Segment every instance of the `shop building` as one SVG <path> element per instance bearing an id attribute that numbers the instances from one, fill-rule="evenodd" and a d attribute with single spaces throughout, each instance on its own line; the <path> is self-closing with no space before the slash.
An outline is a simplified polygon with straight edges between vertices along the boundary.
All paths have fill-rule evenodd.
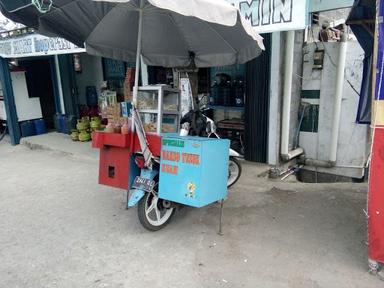
<path id="1" fill-rule="evenodd" d="M 355 122 L 358 98 L 348 82 L 352 80 L 354 89 L 358 91 L 362 75 L 359 71 L 363 53 L 355 40 L 348 40 L 348 54 L 342 95 L 341 112 L 334 116 L 331 112 L 333 108 L 336 71 L 331 63 L 339 58 L 340 42 L 331 43 L 311 42 L 308 36 L 315 26 L 310 13 L 352 6 L 352 1 L 311 1 L 295 2 L 290 8 L 290 13 L 282 12 L 288 1 L 283 1 L 261 15 L 257 13 L 269 1 L 229 1 L 239 7 L 245 17 L 263 34 L 266 50 L 257 58 L 243 65 L 202 69 L 196 74 L 189 72 L 176 73 L 170 69 L 159 67 L 144 67 L 141 72 L 141 84 L 168 84 L 179 85 L 179 81 L 188 75 L 194 94 L 211 108 L 210 115 L 226 135 L 232 138 L 236 148 L 242 152 L 247 160 L 271 164 L 278 176 L 297 163 L 299 158 L 319 160 L 306 163 L 305 169 L 355 178 L 363 177 L 364 166 L 368 156 L 369 130 L 367 126 Z M 88 55 L 85 51 L 62 39 L 51 39 L 33 34 L 1 40 L 0 49 L 2 68 L 1 79 L 8 93 L 5 105 L 9 120 L 12 142 L 17 145 L 21 133 L 15 123 L 40 118 L 44 119 L 48 128 L 53 128 L 52 116 L 57 113 L 79 117 L 82 109 L 87 103 L 87 87 L 94 86 L 98 92 L 102 82 L 107 81 L 110 89 L 114 90 L 120 99 L 124 99 L 124 83 L 127 69 L 134 65 L 125 62 Z M 329 148 L 332 142 L 330 134 L 336 117 L 342 119 L 338 129 L 337 158 L 332 167 L 316 164 L 328 161 Z M 316 46 L 326 47 L 322 69 L 313 68 Z M 35 114 L 23 118 L 18 107 L 19 93 L 30 108 Z M 11 80 L 16 74 L 21 76 L 23 84 L 17 85 Z M 347 142 L 360 143 L 346 150 Z M 17 62 L 19 68 L 10 67 L 11 62 Z M 246 96 L 236 98 L 236 92 Z M 19 86 L 23 86 L 23 93 L 18 92 Z"/>
<path id="2" fill-rule="evenodd" d="M 11 137 L 12 144 L 18 144 L 22 136 L 30 136 L 32 132 L 25 130 L 25 123 L 30 123 L 39 119 L 43 119 L 47 131 L 57 130 L 56 115 L 66 115 L 76 119 L 82 114 L 82 110 L 91 108 L 98 105 L 96 96 L 90 104 L 86 96 L 90 87 L 97 91 L 104 80 L 108 80 L 109 84 L 120 94 L 122 94 L 126 68 L 130 65 L 120 61 L 88 55 L 83 48 L 78 47 L 62 38 L 50 38 L 37 34 L 31 29 L 21 29 L 2 34 L 4 38 L 0 40 L 0 53 L 2 57 L 2 96 L 0 100 L 1 113 L 0 118 L 7 121 L 9 133 Z"/>
<path id="3" fill-rule="evenodd" d="M 84 50 L 61 38 L 49 38 L 39 35 L 28 29 L 20 29 L 16 31 L 11 31 L 2 34 L 1 47 L 1 54 L 4 58 L 1 59 L 2 69 L 1 68 L 2 105 L 5 109 L 5 117 L 7 121 L 9 133 L 11 137 L 12 144 L 18 144 L 22 133 L 29 134 L 30 125 L 34 120 L 43 119 L 46 129 L 54 129 L 55 123 L 54 114 L 75 113 L 75 109 L 74 97 L 72 97 L 73 91 L 70 86 L 71 82 L 71 74 L 67 73 L 72 62 L 68 60 L 68 53 L 79 53 L 84 52 Z M 12 34 L 17 34 L 17 36 L 12 36 Z"/>

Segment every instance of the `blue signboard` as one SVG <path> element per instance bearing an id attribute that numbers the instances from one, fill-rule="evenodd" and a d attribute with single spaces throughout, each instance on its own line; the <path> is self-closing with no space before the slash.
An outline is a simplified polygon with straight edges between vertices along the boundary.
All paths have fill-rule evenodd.
<path id="1" fill-rule="evenodd" d="M 336 0 L 338 1 L 332 0 L 309 0 L 309 12 L 315 12 L 326 11 L 331 10 L 344 8 L 351 7 L 353 6 L 354 0 Z"/>
<path id="2" fill-rule="evenodd" d="M 103 58 L 104 79 L 109 80 L 123 80 L 125 77 L 126 69 L 128 68 L 135 67 L 135 63 L 133 62 L 126 62 L 118 60 L 107 58 Z"/>
<path id="3" fill-rule="evenodd" d="M 105 79 L 110 80 L 120 80 L 125 78 L 126 69 L 125 67 L 125 63 L 122 61 L 107 58 L 103 58 L 104 72 Z"/>

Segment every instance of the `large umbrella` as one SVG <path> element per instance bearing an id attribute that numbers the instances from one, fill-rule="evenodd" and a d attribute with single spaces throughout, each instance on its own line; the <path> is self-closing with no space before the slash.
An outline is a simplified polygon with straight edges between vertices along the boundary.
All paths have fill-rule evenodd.
<path id="1" fill-rule="evenodd" d="M 42 34 L 60 36 L 80 46 L 86 45 L 87 52 L 94 55 L 129 61 L 136 60 L 138 70 L 140 54 L 148 65 L 171 67 L 189 66 L 193 54 L 194 64 L 198 67 L 204 67 L 228 65 L 245 62 L 257 57 L 263 48 L 262 39 L 251 26 L 240 14 L 238 9 L 223 0 L 190 0 L 186 1 L 172 0 L 55 0 L 50 10 L 46 13 L 41 13 L 32 5 L 23 5 L 21 9 L 13 7 L 13 12 L 6 9 L 16 0 L 0 0 L 2 12 L 9 18 L 35 28 Z"/>
<path id="2" fill-rule="evenodd" d="M 47 13 L 40 13 L 34 5 L 25 5 L 10 11 L 6 9 L 15 0 L 0 0 L 0 8 L 5 15 L 15 21 L 34 27 L 41 33 L 49 36 L 53 35 L 62 37 L 80 46 L 85 45 L 87 52 L 91 54 L 128 61 L 132 61 L 136 57 L 136 75 L 139 75 L 140 54 L 148 65 L 171 67 L 179 67 L 193 65 L 200 67 L 220 66 L 246 62 L 258 56 L 263 48 L 262 38 L 241 15 L 238 9 L 223 0 L 189 0 L 185 1 L 177 0 L 55 0 Z M 133 107 L 137 103 L 138 77 L 135 77 L 135 83 L 133 97 Z"/>

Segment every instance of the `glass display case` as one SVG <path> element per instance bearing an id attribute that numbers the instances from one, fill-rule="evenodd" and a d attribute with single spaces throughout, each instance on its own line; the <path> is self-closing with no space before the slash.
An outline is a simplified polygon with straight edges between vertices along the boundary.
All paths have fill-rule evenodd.
<path id="1" fill-rule="evenodd" d="M 180 94 L 178 90 L 165 85 L 150 85 L 139 87 L 137 102 L 137 107 L 140 113 L 144 128 L 146 132 L 167 133 L 179 133 L 180 111 Z"/>

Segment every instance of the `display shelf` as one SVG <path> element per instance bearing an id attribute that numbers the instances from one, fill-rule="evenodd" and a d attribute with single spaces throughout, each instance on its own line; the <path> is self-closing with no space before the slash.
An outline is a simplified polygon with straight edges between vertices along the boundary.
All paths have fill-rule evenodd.
<path id="1" fill-rule="evenodd" d="M 229 110 L 242 111 L 246 108 L 243 107 L 231 106 L 223 106 L 213 105 L 209 105 L 206 107 L 216 110 Z"/>
<path id="2" fill-rule="evenodd" d="M 158 114 L 158 110 L 154 109 L 139 109 L 140 114 L 141 113 L 145 113 Z M 163 114 L 177 115 L 181 114 L 177 111 L 171 110 L 162 110 Z"/>
<path id="3" fill-rule="evenodd" d="M 153 85 L 141 86 L 139 87 L 139 91 L 159 91 L 157 90 L 162 89 L 169 92 L 179 93 L 179 90 L 175 88 L 171 88 L 171 87 L 165 84 L 155 84 L 157 85 Z"/>
<path id="4" fill-rule="evenodd" d="M 151 85 L 147 86 L 143 86 L 138 88 L 138 110 L 141 114 L 144 127 L 147 131 L 155 131 L 159 134 L 163 132 L 170 132 L 177 133 L 179 130 L 179 125 L 181 113 L 180 112 L 180 94 L 178 89 L 175 89 L 165 85 Z M 174 116 L 172 123 L 163 122 L 164 115 L 170 115 Z"/>

